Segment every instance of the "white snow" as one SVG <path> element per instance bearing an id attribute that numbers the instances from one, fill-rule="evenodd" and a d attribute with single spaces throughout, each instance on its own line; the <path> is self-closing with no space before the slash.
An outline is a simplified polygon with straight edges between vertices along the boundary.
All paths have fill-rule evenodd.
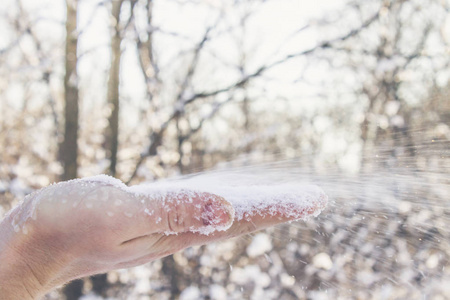
<path id="1" fill-rule="evenodd" d="M 313 265 L 317 268 L 321 268 L 325 270 L 329 270 L 332 268 L 333 264 L 330 257 L 327 253 L 322 252 L 317 254 L 313 257 Z"/>
<path id="2" fill-rule="evenodd" d="M 226 300 L 227 298 L 227 294 L 226 290 L 223 286 L 216 284 L 212 284 L 209 288 L 209 290 L 210 298 L 216 300 Z"/>
<path id="3" fill-rule="evenodd" d="M 285 273 L 282 273 L 280 276 L 280 280 L 282 285 L 285 287 L 290 287 L 294 285 L 296 281 L 294 276 L 291 276 Z"/>
<path id="4" fill-rule="evenodd" d="M 187 179 L 164 181 L 147 184 L 132 186 L 129 190 L 137 194 L 155 193 L 157 191 L 184 189 L 205 192 L 221 196 L 227 201 L 231 203 L 235 211 L 235 220 L 249 219 L 252 216 L 258 215 L 263 216 L 274 215 L 281 212 L 284 216 L 296 219 L 306 219 L 311 216 L 317 216 L 326 206 L 328 198 L 324 192 L 318 187 L 314 185 L 305 185 L 297 182 L 271 183 L 263 182 L 259 184 L 257 176 L 245 176 L 227 173 L 223 174 L 205 174 Z"/>
<path id="5" fill-rule="evenodd" d="M 190 286 L 185 289 L 184 289 L 180 295 L 179 299 L 182 300 L 197 300 L 202 299 L 200 289 L 199 291 L 198 287 L 192 286 Z"/>
<path id="6" fill-rule="evenodd" d="M 260 287 L 265 288 L 269 286 L 271 282 L 270 276 L 266 273 L 261 271 L 260 267 L 257 265 L 248 265 L 243 268 L 233 268 L 230 274 L 230 281 L 240 285 L 244 285 L 251 282 Z"/>
<path id="7" fill-rule="evenodd" d="M 251 243 L 247 248 L 246 251 L 249 257 L 255 257 L 263 254 L 272 250 L 272 244 L 270 239 L 268 235 L 264 233 L 260 233 L 255 235 Z"/>
<path id="8" fill-rule="evenodd" d="M 95 182 L 99 182 L 117 187 L 118 188 L 126 190 L 127 186 L 120 180 L 108 175 L 102 174 L 94 176 L 71 180 L 68 182 L 77 181 Z"/>

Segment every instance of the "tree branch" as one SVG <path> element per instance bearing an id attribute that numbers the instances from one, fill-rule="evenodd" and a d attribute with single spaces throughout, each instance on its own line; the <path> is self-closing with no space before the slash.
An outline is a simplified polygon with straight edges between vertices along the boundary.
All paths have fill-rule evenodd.
<path id="1" fill-rule="evenodd" d="M 357 28 L 352 30 L 345 35 L 328 41 L 323 42 L 314 47 L 304 51 L 288 55 L 281 59 L 267 65 L 264 65 L 260 67 L 254 72 L 245 76 L 236 82 L 228 86 L 211 91 L 200 92 L 195 94 L 178 104 L 182 107 L 176 107 L 168 119 L 164 122 L 159 131 L 154 131 L 150 136 L 150 145 L 146 152 L 142 153 L 138 161 L 130 178 L 127 183 L 131 182 L 137 174 L 137 171 L 144 161 L 146 157 L 156 155 L 156 149 L 161 144 L 163 136 L 169 124 L 181 114 L 181 110 L 187 105 L 192 103 L 197 100 L 215 96 L 222 93 L 230 91 L 243 86 L 248 83 L 252 79 L 260 76 L 265 72 L 294 58 L 311 54 L 320 49 L 331 48 L 333 44 L 345 41 L 358 34 L 379 18 L 379 11 L 374 15 Z M 208 37 L 208 30 L 207 30 L 202 40 L 196 49 L 193 62 L 195 62 L 196 58 Z M 189 70 L 185 79 L 189 79 L 193 74 L 194 68 L 191 73 Z M 183 88 L 178 96 L 178 100 L 183 100 L 181 99 Z M 191 63 L 190 70 L 193 67 Z"/>

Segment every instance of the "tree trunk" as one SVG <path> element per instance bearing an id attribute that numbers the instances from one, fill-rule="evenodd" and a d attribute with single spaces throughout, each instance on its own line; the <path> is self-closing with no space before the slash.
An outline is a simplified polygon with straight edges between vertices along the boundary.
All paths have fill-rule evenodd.
<path id="1" fill-rule="evenodd" d="M 77 144 L 78 136 L 78 116 L 79 112 L 78 103 L 78 88 L 77 65 L 77 43 L 78 39 L 77 32 L 77 0 L 66 0 L 67 10 L 66 33 L 65 64 L 65 71 L 66 71 L 64 79 L 65 99 L 65 106 L 64 110 L 65 118 L 65 125 L 64 140 L 60 148 L 60 156 L 64 168 L 64 172 L 61 178 L 63 180 L 69 180 L 77 177 L 77 164 L 78 148 Z"/>
<path id="2" fill-rule="evenodd" d="M 123 0 L 117 0 L 112 2 L 112 16 L 114 21 L 113 34 L 111 40 L 111 64 L 109 74 L 107 97 L 108 104 L 111 108 L 111 114 L 108 119 L 109 125 L 105 133 L 106 145 L 106 149 L 110 159 L 110 164 L 109 171 L 110 175 L 115 176 L 116 174 L 117 157 L 118 147 L 119 121 L 119 95 L 120 73 L 121 49 L 120 49 L 122 38 L 119 26 L 120 18 L 120 11 L 122 6 Z"/>

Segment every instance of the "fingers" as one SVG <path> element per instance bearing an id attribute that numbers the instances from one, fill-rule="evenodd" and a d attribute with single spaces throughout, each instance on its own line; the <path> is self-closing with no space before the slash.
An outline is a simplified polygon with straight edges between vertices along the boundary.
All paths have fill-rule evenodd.
<path id="1" fill-rule="evenodd" d="M 218 230 L 224 230 L 230 227 L 233 221 L 234 211 L 231 205 L 221 197 L 212 194 L 186 190 L 180 190 L 178 191 L 154 191 L 146 195 L 138 196 L 139 201 L 134 201 L 135 209 L 135 216 L 125 221 L 123 225 L 133 229 L 131 234 L 132 238 L 143 236 L 155 233 L 162 233 L 167 235 L 188 232 L 199 232 L 206 234 Z"/>
<path id="2" fill-rule="evenodd" d="M 134 212 L 134 216 L 130 218 L 121 217 L 114 220 L 120 223 L 128 238 L 120 242 L 119 249 L 122 257 L 126 258 L 120 267 L 133 266 L 172 254 L 191 245 L 190 240 L 183 237 L 184 233 L 198 234 L 204 236 L 213 232 L 226 230 L 232 225 L 234 213 L 232 205 L 219 196 L 207 193 L 187 190 L 177 190 L 179 191 L 167 192 L 155 191 L 144 196 L 136 196 L 135 201 L 127 202 L 126 209 Z"/>
<path id="3" fill-rule="evenodd" d="M 101 207 L 95 206 L 97 219 L 103 226 L 99 227 L 104 231 L 112 231 L 119 236 L 118 244 L 155 233 L 161 233 L 167 235 L 188 232 L 197 232 L 208 234 L 216 230 L 225 230 L 230 227 L 233 221 L 234 211 L 230 203 L 219 196 L 208 193 L 200 192 L 184 189 L 171 191 L 153 190 L 144 194 L 137 194 L 125 189 L 112 186 L 100 186 L 93 196 L 98 198 L 98 203 L 104 203 Z"/>
<path id="4" fill-rule="evenodd" d="M 323 209 L 327 199 L 318 199 L 312 202 L 309 206 L 297 207 L 293 206 L 289 209 L 284 205 L 273 204 L 266 207 L 258 212 L 258 214 L 248 214 L 239 220 L 235 219 L 231 227 L 225 231 L 216 231 L 208 235 L 191 232 L 187 232 L 176 235 L 168 235 L 154 234 L 138 238 L 124 245 L 133 249 L 138 256 L 132 260 L 125 263 L 122 267 L 129 267 L 148 262 L 174 253 L 187 247 L 206 244 L 226 239 L 243 235 L 283 223 L 305 218 L 317 214 L 317 212 Z"/>
<path id="5" fill-rule="evenodd" d="M 226 239 L 243 235 L 270 227 L 279 224 L 301 219 L 307 218 L 316 214 L 324 208 L 321 198 L 307 206 L 300 207 L 292 206 L 289 208 L 284 205 L 280 206 L 275 204 L 267 206 L 257 214 L 248 214 L 239 220 L 235 220 L 232 226 L 228 230 L 221 232 L 214 232 L 210 235 L 188 234 L 190 233 L 183 234 L 182 238 L 189 240 L 189 246 L 197 245 L 201 245 Z"/>

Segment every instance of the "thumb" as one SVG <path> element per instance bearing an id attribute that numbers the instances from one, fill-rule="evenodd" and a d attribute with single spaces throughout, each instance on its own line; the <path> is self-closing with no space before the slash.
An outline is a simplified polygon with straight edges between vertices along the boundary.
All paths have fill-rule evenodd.
<path id="1" fill-rule="evenodd" d="M 148 210 L 144 211 L 151 217 L 153 217 L 156 227 L 157 233 L 174 234 L 188 232 L 196 232 L 207 235 L 215 231 L 222 231 L 226 230 L 232 225 L 234 218 L 234 210 L 231 204 L 223 198 L 217 195 L 185 189 L 167 192 L 157 195 L 152 195 L 152 211 Z"/>

